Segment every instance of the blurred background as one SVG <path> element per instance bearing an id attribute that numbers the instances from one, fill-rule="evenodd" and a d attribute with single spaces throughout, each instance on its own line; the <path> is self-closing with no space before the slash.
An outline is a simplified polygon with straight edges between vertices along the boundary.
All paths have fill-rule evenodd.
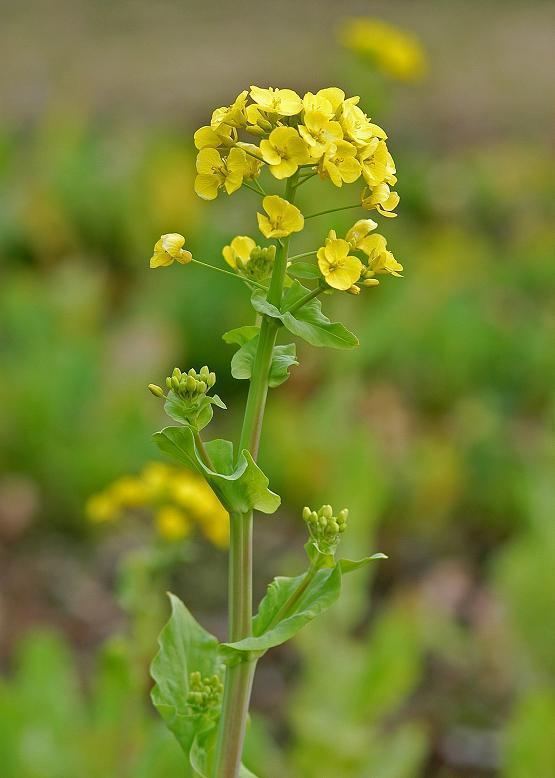
<path id="1" fill-rule="evenodd" d="M 247 295 L 241 285 L 194 267 L 148 271 L 151 246 L 162 232 L 183 231 L 195 256 L 219 265 L 221 248 L 234 234 L 256 234 L 255 197 L 248 190 L 207 205 L 194 197 L 192 132 L 251 82 L 308 91 L 332 84 L 360 97 L 365 110 L 386 129 L 399 174 L 400 218 L 379 224 L 406 273 L 357 299 L 332 299 L 331 311 L 359 333 L 362 347 L 352 354 L 299 348 L 301 365 L 269 401 L 261 463 L 285 501 L 279 516 L 259 518 L 256 529 L 256 594 L 260 597 L 271 575 L 302 571 L 303 504 L 351 507 L 346 555 L 385 552 L 390 558 L 347 580 L 344 600 L 290 643 L 270 653 L 259 665 L 245 763 L 264 778 L 553 778 L 555 774 L 555 276 L 553 132 L 555 8 L 551 2 L 450 0 L 225 2 L 34 0 L 2 2 L 0 102 L 0 754 L 1 778 L 186 778 L 182 755 L 149 706 L 147 666 L 168 610 L 163 591 L 177 592 L 206 627 L 224 637 L 226 516 L 195 477 L 162 463 L 149 436 L 164 423 L 159 404 L 144 388 L 174 367 L 208 364 L 218 373 L 218 391 L 230 408 L 214 425 L 221 437 L 237 435 L 247 386 L 230 377 L 231 347 L 221 341 L 221 332 L 251 320 Z M 300 251 L 319 246 L 330 225 L 344 231 L 354 219 L 349 212 L 311 221 L 296 245 Z M 338 202 L 332 187 L 312 183 L 303 190 L 301 208 L 309 213 Z"/>

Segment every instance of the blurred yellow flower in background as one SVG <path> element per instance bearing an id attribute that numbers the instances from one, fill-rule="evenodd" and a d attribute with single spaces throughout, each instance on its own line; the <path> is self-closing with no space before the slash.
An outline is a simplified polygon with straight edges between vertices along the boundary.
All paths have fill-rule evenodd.
<path id="1" fill-rule="evenodd" d="M 370 62 L 380 71 L 400 81 L 419 81 L 426 75 L 428 68 L 426 53 L 416 36 L 389 23 L 378 19 L 367 17 L 360 17 L 346 20 L 339 29 L 339 38 L 343 46 L 358 56 Z"/>
<path id="2" fill-rule="evenodd" d="M 191 534 L 195 528 L 215 546 L 226 547 L 228 540 L 228 515 L 205 481 L 191 471 L 162 463 L 148 463 L 138 476 L 125 476 L 116 480 L 103 491 L 91 496 L 85 506 L 86 518 L 97 524 L 116 521 L 127 512 L 139 510 L 153 515 L 155 528 L 160 536 L 166 541 L 178 541 Z"/>

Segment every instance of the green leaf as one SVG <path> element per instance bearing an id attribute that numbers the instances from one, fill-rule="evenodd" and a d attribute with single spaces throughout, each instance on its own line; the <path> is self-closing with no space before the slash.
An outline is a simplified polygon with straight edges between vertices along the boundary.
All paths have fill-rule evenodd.
<path id="1" fill-rule="evenodd" d="M 296 278 L 300 278 L 314 280 L 322 278 L 318 266 L 313 263 L 302 261 L 290 263 L 287 269 L 288 274 Z"/>
<path id="2" fill-rule="evenodd" d="M 385 557 L 382 553 L 356 561 L 346 560 L 329 563 L 330 558 L 326 558 L 326 566 L 292 578 L 278 577 L 273 580 L 260 604 L 258 612 L 253 620 L 253 635 L 237 642 L 221 644 L 222 655 L 229 661 L 238 661 L 237 653 L 250 652 L 260 654 L 275 646 L 282 644 L 291 638 L 304 626 L 329 608 L 338 598 L 341 591 L 342 575 L 364 566 L 373 560 Z"/>
<path id="3" fill-rule="evenodd" d="M 296 348 L 295 344 L 282 345 L 274 346 L 268 383 L 271 388 L 274 388 L 285 382 L 289 377 L 289 368 L 293 365 L 299 365 L 296 356 Z M 257 334 L 253 339 L 244 344 L 234 355 L 231 362 L 231 372 L 233 377 L 237 379 L 251 379 L 259 338 Z"/>
<path id="4" fill-rule="evenodd" d="M 187 696 L 189 689 L 189 674 L 197 670 L 204 677 L 220 674 L 222 669 L 218 656 L 218 641 L 196 621 L 183 603 L 174 594 L 169 594 L 171 605 L 171 616 L 159 636 L 159 650 L 151 665 L 151 675 L 155 682 L 151 695 L 152 702 L 188 756 L 195 738 L 197 717 L 188 715 L 187 706 Z"/>
<path id="5" fill-rule="evenodd" d="M 241 346 L 251 340 L 259 334 L 259 327 L 252 325 L 246 325 L 231 330 L 223 334 L 222 339 L 229 344 L 237 344 Z"/>
<path id="6" fill-rule="evenodd" d="M 213 416 L 212 404 L 224 410 L 228 408 L 218 395 L 209 396 L 205 396 L 193 404 L 190 403 L 170 389 L 164 404 L 164 409 L 167 415 L 172 419 L 182 424 L 189 425 L 192 419 L 195 419 L 195 426 L 200 430 L 207 426 L 210 422 Z"/>
<path id="7" fill-rule="evenodd" d="M 312 345 L 320 347 L 330 347 L 340 349 L 349 349 L 358 346 L 359 342 L 356 336 L 340 323 L 331 321 L 322 312 L 320 300 L 314 298 L 306 303 L 293 314 L 287 311 L 303 298 L 309 291 L 296 280 L 286 291 L 283 301 L 283 313 L 273 305 L 268 302 L 261 290 L 256 290 L 252 296 L 251 301 L 254 308 L 259 313 L 279 319 L 289 331 Z"/>
<path id="8" fill-rule="evenodd" d="M 268 489 L 269 480 L 254 461 L 249 451 L 245 449 L 241 452 L 236 466 L 232 469 L 230 458 L 230 444 L 220 441 L 206 444 L 210 453 L 217 448 L 223 458 L 218 460 L 223 472 L 217 472 L 210 469 L 203 463 L 195 444 L 193 434 L 189 427 L 167 427 L 153 436 L 160 450 L 182 463 L 197 470 L 202 474 L 224 506 L 229 512 L 246 513 L 253 509 L 269 514 L 274 513 L 281 501 L 279 496 Z"/>

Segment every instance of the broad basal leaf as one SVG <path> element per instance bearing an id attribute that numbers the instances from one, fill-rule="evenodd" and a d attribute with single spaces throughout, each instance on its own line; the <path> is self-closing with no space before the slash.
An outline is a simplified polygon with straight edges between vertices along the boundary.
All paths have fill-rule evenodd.
<path id="1" fill-rule="evenodd" d="M 190 673 L 197 671 L 205 678 L 222 672 L 221 663 L 218 656 L 218 641 L 196 621 L 183 603 L 174 595 L 170 593 L 171 615 L 159 637 L 159 650 L 151 665 L 151 675 L 155 682 L 151 695 L 153 704 L 188 755 L 194 740 L 196 717 L 190 715 L 187 706 Z"/>
<path id="2" fill-rule="evenodd" d="M 320 301 L 315 298 L 309 301 L 293 313 L 288 312 L 288 308 L 293 307 L 309 290 L 302 286 L 297 280 L 286 290 L 283 300 L 281 312 L 275 305 L 269 304 L 261 290 L 255 290 L 250 301 L 257 312 L 279 319 L 289 331 L 315 346 L 348 349 L 358 346 L 359 342 L 356 336 L 340 323 L 331 321 L 323 314 Z"/>
<path id="3" fill-rule="evenodd" d="M 268 489 L 269 480 L 254 461 L 246 448 L 240 455 L 236 467 L 232 465 L 232 454 L 231 443 L 224 441 L 213 441 L 206 444 L 209 455 L 216 451 L 216 461 L 212 462 L 216 468 L 221 468 L 222 472 L 217 472 L 207 467 L 199 456 L 191 429 L 187 427 L 167 427 L 153 436 L 160 450 L 182 463 L 201 472 L 228 512 L 246 513 L 253 509 L 269 514 L 274 513 L 281 501 L 279 496 Z"/>

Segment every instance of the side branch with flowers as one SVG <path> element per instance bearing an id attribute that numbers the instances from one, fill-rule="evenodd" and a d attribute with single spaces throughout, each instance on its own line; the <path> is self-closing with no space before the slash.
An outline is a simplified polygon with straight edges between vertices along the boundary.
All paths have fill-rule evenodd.
<path id="1" fill-rule="evenodd" d="M 400 198 L 394 190 L 396 172 L 383 129 L 371 121 L 358 105 L 359 97 L 347 98 L 341 89 L 333 87 L 300 96 L 292 90 L 254 87 L 241 93 L 231 105 L 214 110 L 210 124 L 199 129 L 193 137 L 198 151 L 195 190 L 202 199 L 213 200 L 224 190 L 229 196 L 244 186 L 260 196 L 262 208 L 257 214 L 258 228 L 269 244 L 260 246 L 251 236 L 237 236 L 222 251 L 228 270 L 197 260 L 184 248 L 185 238 L 177 233 L 163 235 L 156 244 L 150 267 L 165 267 L 173 263 L 196 264 L 238 279 L 250 292 L 255 321 L 224 333 L 223 340 L 238 347 L 230 363 L 233 377 L 250 382 L 239 445 L 220 439 L 204 440 L 204 430 L 212 420 L 214 408 L 226 409 L 222 400 L 212 392 L 217 377 L 207 368 L 174 369 L 163 387 L 151 383 L 149 390 L 164 401 L 165 412 L 178 425 L 166 427 L 154 436 L 161 451 L 202 475 L 230 516 L 228 641 L 222 644 L 199 625 L 181 601 L 171 594 L 172 616 L 160 635 L 159 651 L 152 664 L 153 702 L 187 755 L 189 774 L 209 778 L 253 777 L 241 761 L 253 677 L 257 662 L 268 650 L 292 638 L 303 626 L 327 609 L 340 596 L 342 576 L 384 555 L 379 554 L 356 561 L 336 558 L 338 543 L 347 526 L 348 510 L 334 511 L 330 505 L 301 511 L 308 530 L 308 571 L 294 578 L 276 577 L 252 617 L 252 533 L 254 512 L 274 513 L 281 503 L 257 463 L 268 390 L 286 382 L 291 367 L 298 364 L 295 343 L 277 344 L 278 336 L 286 332 L 314 346 L 347 349 L 358 346 L 358 338 L 341 323 L 332 321 L 323 313 L 321 296 L 343 291 L 354 295 L 378 285 L 380 274 L 399 276 L 402 270 L 372 218 L 358 219 L 342 238 L 332 229 L 314 250 L 295 255 L 289 250 L 291 236 L 302 231 L 306 220 L 348 208 L 362 208 L 391 219 Z M 364 181 L 357 203 L 303 216 L 296 202 L 299 188 L 314 177 L 338 187 Z M 267 191 L 271 182 L 285 181 L 279 194 Z M 240 132 L 255 137 L 257 143 L 240 138 Z"/>

